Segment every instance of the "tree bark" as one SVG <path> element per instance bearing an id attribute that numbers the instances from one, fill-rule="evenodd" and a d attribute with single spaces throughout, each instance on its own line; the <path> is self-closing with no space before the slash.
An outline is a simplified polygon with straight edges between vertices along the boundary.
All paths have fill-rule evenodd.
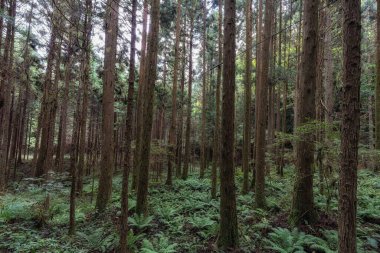
<path id="1" fill-rule="evenodd" d="M 216 109 L 214 137 L 213 150 L 213 156 L 212 173 L 211 177 L 212 180 L 211 197 L 216 200 L 217 184 L 217 170 L 220 165 L 220 135 L 221 115 L 220 106 L 222 78 L 222 72 L 223 50 L 223 34 L 222 30 L 223 26 L 223 0 L 218 0 L 218 15 L 219 13 L 218 22 L 218 65 L 217 70 L 216 93 L 216 103 L 215 105 Z"/>
<path id="2" fill-rule="evenodd" d="M 261 57 L 262 59 L 259 72 L 259 82 L 257 88 L 257 97 L 256 120 L 256 131 L 255 135 L 256 155 L 256 173 L 255 196 L 256 206 L 259 208 L 264 208 L 266 204 L 265 201 L 265 153 L 266 147 L 265 138 L 265 134 L 267 118 L 267 103 L 268 85 L 269 75 L 270 43 L 272 30 L 273 10 L 274 8 L 272 0 L 267 0 L 266 4 L 263 43 L 261 43 Z"/>
<path id="3" fill-rule="evenodd" d="M 357 176 L 358 154 L 358 145 L 360 126 L 360 88 L 361 66 L 361 9 L 359 0 L 346 0 L 342 2 L 343 8 L 343 90 L 342 113 L 341 150 L 341 160 L 339 178 L 339 184 L 338 231 L 339 243 L 338 252 L 343 253 L 354 253 L 357 251 L 356 244 L 356 224 L 357 202 Z"/>
<path id="4" fill-rule="evenodd" d="M 297 118 L 296 123 L 297 127 L 302 126 L 314 120 L 316 116 L 315 113 L 315 99 L 316 81 L 317 59 L 318 33 L 318 10 L 319 0 L 304 0 L 304 30 L 302 51 L 302 59 L 299 86 L 297 90 L 298 95 L 297 102 Z M 291 224 L 299 225 L 305 222 L 309 224 L 315 221 L 316 215 L 314 207 L 313 192 L 313 174 L 314 152 L 314 142 L 313 133 L 304 133 L 300 136 L 301 140 L 296 145 L 296 177 L 294 185 L 293 198 L 293 204 L 290 217 Z"/>
<path id="5" fill-rule="evenodd" d="M 160 7 L 160 0 L 152 0 L 151 16 L 150 33 L 148 38 L 147 55 L 145 73 L 146 78 L 144 80 L 145 91 L 144 98 L 145 100 L 143 110 L 144 111 L 143 118 L 144 120 L 141 143 L 141 151 L 140 155 L 141 163 L 138 179 L 136 214 L 147 214 L 147 201 L 148 189 L 149 173 L 150 151 L 151 133 L 152 129 L 153 111 L 154 90 L 155 86 L 157 70 L 158 39 L 159 33 Z"/>
<path id="6" fill-rule="evenodd" d="M 102 141 L 102 149 L 101 172 L 99 180 L 99 186 L 96 205 L 96 209 L 100 212 L 104 212 L 111 197 L 112 189 L 112 181 L 114 165 L 114 141 L 113 137 L 114 123 L 114 91 L 116 68 L 115 69 L 116 60 L 117 44 L 118 18 L 119 14 L 118 12 L 120 0 L 107 0 L 107 6 L 105 20 L 106 24 L 105 45 L 104 70 L 103 81 L 103 97 L 102 104 L 103 102 Z"/>
<path id="7" fill-rule="evenodd" d="M 235 111 L 235 78 L 236 40 L 236 4 L 235 0 L 225 0 L 224 21 L 224 46 L 223 63 L 224 67 L 223 72 L 223 89 L 222 114 L 221 137 L 222 137 L 221 150 L 220 178 L 221 182 L 220 191 L 221 196 L 220 201 L 220 231 L 218 245 L 224 250 L 237 248 L 239 243 L 238 236 L 238 231 L 236 207 L 235 171 L 234 164 L 234 133 Z"/>
<path id="8" fill-rule="evenodd" d="M 203 0 L 203 41 L 202 64 L 202 68 L 203 66 L 202 75 L 202 100 L 201 133 L 201 148 L 200 157 L 201 161 L 200 168 L 200 179 L 204 178 L 204 174 L 206 169 L 206 95 L 207 75 L 207 71 L 206 73 L 207 65 L 206 57 L 207 51 L 207 22 L 206 17 L 207 13 L 206 4 L 206 0 Z"/>
<path id="9" fill-rule="evenodd" d="M 176 33 L 174 59 L 173 79 L 172 96 L 172 107 L 171 122 L 169 134 L 168 167 L 166 185 L 172 185 L 172 166 L 174 162 L 175 155 L 176 135 L 177 113 L 177 93 L 178 73 L 179 61 L 180 61 L 179 57 L 179 53 L 181 30 L 181 0 L 178 0 L 177 4 L 176 19 Z"/>
<path id="10" fill-rule="evenodd" d="M 376 53 L 377 57 L 376 58 L 377 62 L 376 67 L 376 74 L 377 78 L 376 85 L 376 93 L 375 104 L 376 102 L 375 109 L 375 139 L 375 145 L 377 150 L 380 150 L 380 0 L 377 0 L 377 30 Z"/>
<path id="11" fill-rule="evenodd" d="M 249 190 L 249 165 L 250 155 L 251 133 L 251 108 L 252 86 L 251 88 L 252 80 L 252 43 L 252 0 L 247 0 L 245 8 L 246 8 L 246 49 L 247 49 L 245 57 L 245 84 L 244 107 L 244 120 L 243 143 L 243 174 L 244 172 L 243 181 L 242 194 L 247 194 Z"/>
<path id="12" fill-rule="evenodd" d="M 86 133 L 87 118 L 88 112 L 88 103 L 90 83 L 91 82 L 90 78 L 91 50 L 90 45 L 91 41 L 92 21 L 92 0 L 86 0 L 86 4 L 84 22 L 83 29 L 84 29 L 81 60 L 81 68 L 82 72 L 81 79 L 83 94 L 81 113 L 79 120 L 79 135 L 78 158 L 78 162 L 77 166 L 78 170 L 77 187 L 77 192 L 80 196 L 82 193 L 83 185 L 83 181 L 85 162 Z"/>
<path id="13" fill-rule="evenodd" d="M 187 110 L 186 126 L 185 139 L 185 148 L 184 165 L 182 173 L 182 180 L 186 180 L 188 176 L 191 151 L 191 142 L 190 138 L 191 128 L 191 121 L 192 105 L 191 100 L 192 96 L 192 92 L 193 70 L 192 56 L 193 48 L 193 43 L 194 21 L 194 14 L 191 12 L 189 13 L 190 17 L 190 34 L 189 57 L 189 74 L 188 87 Z"/>
<path id="14" fill-rule="evenodd" d="M 58 83 L 53 78 L 53 71 L 59 68 L 58 63 L 61 62 L 57 60 L 58 54 L 60 52 L 59 33 L 59 29 L 58 25 L 61 21 L 58 14 L 57 7 L 55 6 L 52 18 L 52 28 L 49 46 L 49 52 L 47 62 L 47 66 L 44 83 L 44 91 L 42 100 L 40 116 L 41 118 L 41 137 L 35 171 L 35 176 L 40 177 L 46 174 L 53 164 L 53 147 L 55 119 L 57 106 L 57 88 Z"/>
<path id="15" fill-rule="evenodd" d="M 133 161 L 132 189 L 135 190 L 137 186 L 137 180 L 139 171 L 138 170 L 139 165 L 141 161 L 139 161 L 139 156 L 141 149 L 142 121 L 143 123 L 143 103 L 144 83 L 145 73 L 146 51 L 147 30 L 148 10 L 148 0 L 144 0 L 143 7 L 143 14 L 142 33 L 141 48 L 141 52 L 139 72 L 139 82 L 137 99 L 136 118 L 136 140 Z"/>
<path id="16" fill-rule="evenodd" d="M 137 8 L 137 0 L 132 0 L 132 9 L 131 32 L 131 45 L 129 67 L 128 93 L 127 104 L 127 113 L 125 133 L 125 155 L 122 186 L 121 205 L 120 230 L 120 253 L 127 253 L 128 251 L 127 239 L 128 231 L 128 203 L 129 181 L 129 174 L 131 162 L 131 147 L 133 123 L 134 99 L 135 66 L 136 38 L 136 32 L 137 20 L 136 16 Z"/>

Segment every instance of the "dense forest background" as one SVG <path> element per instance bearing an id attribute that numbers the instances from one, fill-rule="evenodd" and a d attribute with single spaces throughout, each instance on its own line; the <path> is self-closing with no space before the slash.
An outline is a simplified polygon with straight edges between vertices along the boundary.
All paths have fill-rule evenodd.
<path id="1" fill-rule="evenodd" d="M 147 253 L 194 252 L 380 252 L 380 27 L 379 0 L 166 0 L 0 0 L 0 252 L 143 252 Z"/>

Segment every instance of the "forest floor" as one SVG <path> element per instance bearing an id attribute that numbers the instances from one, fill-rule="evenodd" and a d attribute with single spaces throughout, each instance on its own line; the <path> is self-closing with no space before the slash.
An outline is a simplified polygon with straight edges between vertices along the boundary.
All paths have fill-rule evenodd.
<path id="1" fill-rule="evenodd" d="M 118 217 L 120 213 L 121 176 L 116 174 L 113 181 L 112 201 L 106 213 L 100 217 L 94 210 L 95 201 L 92 192 L 96 192 L 97 182 L 93 185 L 91 178 L 86 179 L 83 195 L 77 201 L 76 211 L 77 233 L 75 237 L 68 237 L 70 179 L 67 174 L 54 174 L 50 180 L 43 182 L 32 179 L 26 179 L 14 184 L 6 194 L 0 197 L 0 252 L 114 252 L 118 244 Z M 128 243 L 133 252 L 152 253 L 191 252 L 217 252 L 216 247 L 219 213 L 219 199 L 213 201 L 210 197 L 210 179 L 199 179 L 197 173 L 193 173 L 187 181 L 174 180 L 173 186 L 169 188 L 160 182 L 151 182 L 149 197 L 149 217 L 139 217 L 134 214 L 135 203 L 135 193 L 129 196 L 130 213 L 129 222 L 131 231 L 129 235 Z M 325 195 L 320 194 L 317 181 L 314 188 L 316 208 L 320 217 L 317 223 L 312 226 L 304 226 L 298 230 L 290 227 L 287 219 L 291 204 L 291 195 L 294 175 L 293 168 L 289 167 L 285 169 L 285 176 L 281 178 L 273 173 L 268 179 L 266 184 L 267 202 L 267 209 L 254 209 L 254 197 L 252 192 L 243 196 L 239 193 L 242 178 L 241 169 L 237 171 L 237 185 L 238 191 L 237 204 L 241 252 L 336 252 L 337 244 L 337 196 L 336 183 L 325 189 Z M 359 173 L 358 200 L 358 252 L 380 252 L 380 175 L 362 169 Z"/>

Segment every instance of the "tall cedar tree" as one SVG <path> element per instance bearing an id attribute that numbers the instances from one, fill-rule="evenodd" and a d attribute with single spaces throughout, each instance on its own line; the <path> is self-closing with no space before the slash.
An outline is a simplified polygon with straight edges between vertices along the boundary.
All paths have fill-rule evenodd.
<path id="1" fill-rule="evenodd" d="M 182 41 L 182 57 L 181 76 L 180 103 L 178 119 L 177 133 L 176 154 L 176 176 L 178 179 L 181 175 L 182 169 L 182 162 L 183 154 L 182 156 L 183 150 L 183 126 L 184 104 L 184 97 L 185 81 L 186 59 L 186 36 L 185 32 L 186 22 L 186 16 L 185 14 L 184 20 L 184 24 L 183 35 L 184 37 Z"/>
<path id="2" fill-rule="evenodd" d="M 169 134 L 169 146 L 168 163 L 168 167 L 166 185 L 172 185 L 172 165 L 174 164 L 176 139 L 176 135 L 177 113 L 177 92 L 178 74 L 179 60 L 180 62 L 179 55 L 179 51 L 181 31 L 181 0 L 177 0 L 176 23 L 176 31 L 174 59 L 173 79 L 172 96 L 172 109 L 171 122 Z"/>
<path id="3" fill-rule="evenodd" d="M 143 111 L 143 101 L 144 87 L 145 67 L 146 57 L 147 31 L 148 9 L 148 0 L 144 0 L 143 7 L 143 19 L 142 28 L 141 51 L 141 57 L 139 71 L 139 82 L 137 98 L 136 115 L 136 141 L 134 153 L 133 158 L 133 166 L 132 185 L 132 189 L 135 190 L 137 186 L 138 170 L 140 164 L 139 155 L 141 148 L 142 121 Z"/>
<path id="4" fill-rule="evenodd" d="M 249 188 L 249 163 L 250 157 L 251 129 L 251 99 L 252 67 L 252 19 L 252 0 L 246 0 L 246 43 L 245 76 L 245 85 L 244 108 L 244 121 L 243 144 L 243 174 L 244 172 L 243 182 L 242 193 L 247 195 Z"/>
<path id="5" fill-rule="evenodd" d="M 298 127 L 314 120 L 316 116 L 315 105 L 316 77 L 317 67 L 318 21 L 318 10 L 319 0 L 304 0 L 304 19 L 303 23 L 304 27 L 303 43 L 302 58 L 299 88 L 298 92 L 297 117 L 296 121 Z M 313 200 L 313 174 L 314 152 L 314 144 L 313 133 L 302 133 L 301 139 L 296 146 L 296 177 L 294 185 L 293 198 L 293 202 L 290 219 L 293 224 L 299 225 L 305 222 L 312 223 L 316 218 Z"/>
<path id="6" fill-rule="evenodd" d="M 96 204 L 96 209 L 100 212 L 104 212 L 111 197 L 112 189 L 112 181 L 114 165 L 114 140 L 113 136 L 114 128 L 114 90 L 116 69 L 115 68 L 116 60 L 117 44 L 118 18 L 119 12 L 118 12 L 120 0 L 107 0 L 105 22 L 105 44 L 104 63 L 103 86 L 103 97 L 102 101 L 103 105 L 102 131 L 101 172 L 99 180 L 99 186 Z"/>
<path id="7" fill-rule="evenodd" d="M 356 224 L 357 202 L 357 177 L 358 155 L 358 145 L 360 125 L 360 89 L 361 67 L 361 13 L 360 0 L 343 0 L 343 87 L 341 145 L 341 160 L 339 178 L 339 209 L 338 229 L 339 243 L 338 252 L 343 253 L 356 253 Z"/>
<path id="8" fill-rule="evenodd" d="M 81 63 L 81 80 L 83 96 L 82 101 L 81 115 L 79 119 L 80 131 L 78 141 L 79 141 L 78 152 L 78 157 L 77 166 L 78 172 L 77 187 L 77 191 L 80 195 L 82 193 L 83 185 L 83 179 L 85 167 L 85 158 L 86 136 L 86 128 L 87 122 L 89 93 L 90 85 L 90 74 L 91 46 L 90 48 L 91 42 L 92 20 L 92 0 L 86 0 L 86 5 L 84 21 L 84 29 L 82 46 Z"/>
<path id="9" fill-rule="evenodd" d="M 223 10 L 222 12 L 223 4 L 223 0 L 218 0 L 218 10 L 219 14 L 218 21 L 218 61 L 219 63 L 217 67 L 216 95 L 216 102 L 215 106 L 216 108 L 214 137 L 213 150 L 213 160 L 211 176 L 212 181 L 211 196 L 214 199 L 216 199 L 217 185 L 217 169 L 220 165 L 219 160 L 220 162 L 220 123 L 221 125 L 220 118 L 220 111 L 221 89 L 222 65 L 221 63 L 223 59 L 223 35 L 222 31 L 223 21 L 222 22 L 223 16 Z"/>
<path id="10" fill-rule="evenodd" d="M 14 39 L 15 23 L 8 20 L 6 27 L 6 34 L 2 59 L 3 64 L 1 64 L 0 71 L 0 192 L 4 191 L 6 187 L 6 180 L 8 176 L 8 151 L 9 137 L 10 121 L 11 101 L 12 79 L 11 75 L 13 67 L 13 51 Z M 8 13 L 7 13 L 9 17 L 12 17 L 11 20 L 16 16 L 16 0 L 12 0 L 14 1 L 9 1 Z M 2 8 L 4 9 L 6 3 L 2 2 Z M 0 32 L 2 32 L 2 28 L 1 26 Z"/>
<path id="11" fill-rule="evenodd" d="M 206 168 L 206 94 L 207 76 L 206 69 L 207 61 L 206 63 L 207 45 L 207 21 L 206 17 L 207 13 L 206 0 L 204 0 L 203 3 L 203 36 L 202 69 L 202 99 L 201 132 L 201 137 L 200 164 L 200 179 L 204 178 L 204 176 Z"/>
<path id="12" fill-rule="evenodd" d="M 234 249 L 238 247 L 238 231 L 236 207 L 236 196 L 234 162 L 234 133 L 235 111 L 235 84 L 236 34 L 236 4 L 235 0 L 225 0 L 224 19 L 224 30 L 223 79 L 222 121 L 221 133 L 222 141 L 221 146 L 220 183 L 220 231 L 218 244 L 223 249 Z"/>
<path id="13" fill-rule="evenodd" d="M 193 36 L 194 28 L 194 14 L 190 11 L 189 16 L 190 14 L 190 39 L 189 44 L 190 42 L 189 49 L 189 74 L 188 87 L 187 110 L 186 122 L 185 143 L 185 148 L 184 165 L 182 173 L 182 179 L 185 180 L 187 179 L 188 175 L 190 159 L 191 145 L 190 135 L 191 131 L 191 121 L 192 105 L 191 100 L 192 96 L 192 92 L 193 70 L 193 64 L 192 60 L 193 54 L 192 56 L 193 48 L 193 42 L 194 34 Z"/>
<path id="14" fill-rule="evenodd" d="M 46 174 L 49 169 L 53 168 L 53 158 L 54 132 L 57 104 L 58 82 L 53 81 L 53 73 L 56 68 L 60 68 L 57 64 L 58 51 L 60 51 L 58 40 L 59 40 L 59 25 L 61 22 L 58 12 L 58 6 L 54 6 L 59 3 L 54 3 L 53 9 L 52 20 L 51 36 L 49 44 L 49 51 L 47 61 L 47 65 L 43 89 L 43 94 L 40 114 L 41 120 L 41 138 L 35 170 L 35 176 L 40 177 L 45 174 Z"/>
<path id="15" fill-rule="evenodd" d="M 120 234 L 120 253 L 127 253 L 128 251 L 127 245 L 128 223 L 128 199 L 129 175 L 131 159 L 132 124 L 133 120 L 134 100 L 135 65 L 136 39 L 136 30 L 137 20 L 136 16 L 137 8 L 137 0 L 132 0 L 132 9 L 131 32 L 131 45 L 129 67 L 128 93 L 127 104 L 127 115 L 125 133 L 125 153 L 122 185 L 121 206 Z"/>
<path id="16" fill-rule="evenodd" d="M 377 39 L 376 43 L 377 47 L 376 46 L 377 53 L 376 51 L 377 59 L 377 64 L 376 69 L 377 73 L 376 92 L 376 109 L 375 127 L 376 125 L 375 132 L 376 136 L 375 145 L 377 150 L 380 150 L 380 0 L 377 0 Z"/>
<path id="17" fill-rule="evenodd" d="M 149 172 L 150 150 L 151 135 L 153 118 L 153 107 L 154 93 L 157 71 L 157 61 L 159 36 L 160 4 L 160 0 L 153 0 L 151 7 L 151 20 L 148 39 L 147 52 L 144 83 L 145 90 L 144 98 L 145 102 L 143 104 L 143 123 L 141 140 L 141 150 L 139 160 L 140 158 L 141 164 L 138 179 L 136 213 L 141 215 L 147 213 L 147 200 L 148 190 Z"/>
<path id="18" fill-rule="evenodd" d="M 267 118 L 267 106 L 268 88 L 269 72 L 270 46 L 274 8 L 273 0 L 267 0 L 266 2 L 263 38 L 260 51 L 261 53 L 261 60 L 259 72 L 259 80 L 257 89 L 256 127 L 255 139 L 256 151 L 256 172 L 255 197 L 256 205 L 259 209 L 265 207 L 265 152 L 266 148 L 265 139 L 265 133 Z"/>

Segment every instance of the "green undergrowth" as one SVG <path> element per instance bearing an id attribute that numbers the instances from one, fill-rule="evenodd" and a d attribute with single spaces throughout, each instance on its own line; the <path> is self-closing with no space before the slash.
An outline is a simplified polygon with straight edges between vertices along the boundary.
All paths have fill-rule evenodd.
<path id="1" fill-rule="evenodd" d="M 83 194 L 77 201 L 76 212 L 77 232 L 75 237 L 68 237 L 69 203 L 70 184 L 67 176 L 61 175 L 44 184 L 30 183 L 19 183 L 8 193 L 0 197 L 0 251 L 4 249 L 14 252 L 114 252 L 118 245 L 118 229 L 120 210 L 121 176 L 116 175 L 113 182 L 113 193 L 111 203 L 105 214 L 99 215 L 95 214 L 92 188 L 96 193 L 97 183 L 93 186 L 90 178 L 86 181 Z M 216 243 L 218 237 L 219 199 L 214 200 L 210 199 L 210 179 L 199 179 L 195 173 L 186 180 L 174 180 L 172 188 L 160 183 L 152 183 L 149 192 L 149 216 L 145 217 L 134 214 L 136 203 L 133 191 L 129 197 L 129 207 L 130 211 L 128 244 L 132 252 L 153 253 L 192 252 L 217 252 Z M 285 168 L 285 177 L 281 178 L 273 173 L 267 180 L 266 190 L 267 198 L 267 209 L 254 209 L 254 193 L 243 195 L 239 194 L 242 178 L 241 169 L 237 170 L 236 184 L 238 191 L 237 204 L 241 252 L 336 252 L 338 239 L 336 230 L 337 204 L 337 183 L 324 188 L 324 194 L 320 194 L 317 179 L 314 185 L 316 208 L 320 215 L 319 221 L 312 226 L 306 225 L 298 229 L 289 227 L 287 218 L 291 205 L 291 195 L 294 175 L 293 168 Z M 359 172 L 358 199 L 358 252 L 379 252 L 380 246 L 380 176 L 364 170 Z M 331 180 L 334 183 L 334 175 Z"/>

